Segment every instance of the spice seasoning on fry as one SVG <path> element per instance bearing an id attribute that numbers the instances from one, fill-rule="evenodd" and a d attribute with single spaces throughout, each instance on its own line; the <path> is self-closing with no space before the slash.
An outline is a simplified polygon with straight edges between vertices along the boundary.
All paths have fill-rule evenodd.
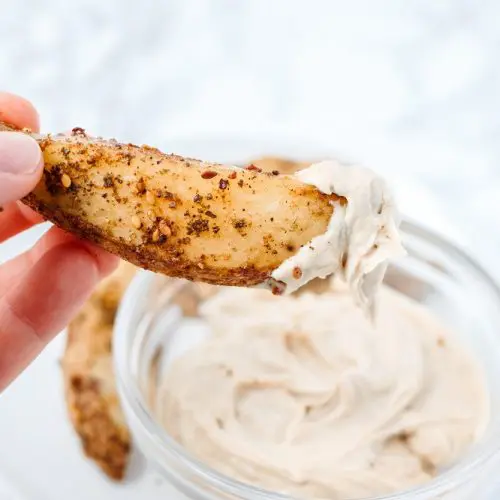
<path id="1" fill-rule="evenodd" d="M 151 191 L 147 191 L 146 194 L 146 201 L 151 204 L 154 204 L 156 200 L 156 199 L 154 195 Z"/>
<path id="2" fill-rule="evenodd" d="M 63 174 L 61 177 L 61 184 L 67 189 L 71 186 L 72 182 L 71 178 L 66 174 Z"/>
<path id="3" fill-rule="evenodd" d="M 247 169 L 245 170 L 260 172 L 258 173 L 262 172 L 262 169 L 253 164 L 251 164 L 244 168 Z"/>
<path id="4" fill-rule="evenodd" d="M 202 171 L 201 177 L 204 179 L 211 179 L 217 176 L 218 175 L 217 172 L 208 170 L 203 172 Z"/>
<path id="5" fill-rule="evenodd" d="M 142 225 L 142 221 L 140 219 L 137 215 L 133 215 L 135 216 L 132 216 L 131 221 L 134 227 L 138 229 L 140 229 Z"/>
<path id="6" fill-rule="evenodd" d="M 172 232 L 171 228 L 169 226 L 165 220 L 161 221 L 159 225 L 159 229 L 162 234 L 167 237 L 171 236 Z"/>

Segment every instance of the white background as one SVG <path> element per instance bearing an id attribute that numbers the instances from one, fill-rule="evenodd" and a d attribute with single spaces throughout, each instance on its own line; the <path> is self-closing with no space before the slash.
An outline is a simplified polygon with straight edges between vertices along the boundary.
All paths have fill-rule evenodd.
<path id="1" fill-rule="evenodd" d="M 96 133 L 157 145 L 168 150 L 172 137 L 203 133 L 248 132 L 278 130 L 319 137 L 335 150 L 384 172 L 391 170 L 415 175 L 433 188 L 448 211 L 472 241 L 481 240 L 481 251 L 493 260 L 500 245 L 496 201 L 500 196 L 499 160 L 500 98 L 499 28 L 500 4 L 495 0 L 301 0 L 174 0 L 80 0 L 18 0 L 1 4 L 0 86 L 30 97 L 40 109 L 45 130 L 58 131 L 80 125 Z"/>
<path id="2" fill-rule="evenodd" d="M 181 138 L 239 136 L 264 137 L 277 134 L 321 143 L 339 154 L 361 162 L 402 181 L 402 205 L 431 224 L 440 219 L 446 231 L 451 232 L 499 277 L 497 256 L 500 251 L 500 139 L 500 3 L 495 0 L 300 0 L 149 0 L 135 1 L 127 0 L 19 0 L 0 3 L 0 88 L 30 97 L 41 112 L 43 130 L 56 132 L 81 125 L 94 133 L 130 141 L 151 143 L 168 151 Z M 62 464 L 56 457 L 64 447 L 68 468 L 82 468 L 76 443 L 64 416 L 56 360 L 59 347 L 56 342 L 44 359 L 54 361 L 53 370 L 47 375 L 48 361 L 40 360 L 0 398 L 0 485 L 3 475 L 22 485 L 19 496 L 0 492 L 0 498 L 46 498 L 29 480 L 36 462 L 45 474 L 39 475 L 48 486 L 60 473 L 49 472 Z M 81 488 L 96 476 L 90 468 L 77 480 L 68 481 L 64 492 L 72 498 L 90 498 Z M 53 425 L 61 426 L 60 442 L 49 443 L 40 437 Z M 18 249 L 15 244 L 3 249 L 3 256 Z M 102 488 L 103 498 L 110 498 L 110 489 Z"/>

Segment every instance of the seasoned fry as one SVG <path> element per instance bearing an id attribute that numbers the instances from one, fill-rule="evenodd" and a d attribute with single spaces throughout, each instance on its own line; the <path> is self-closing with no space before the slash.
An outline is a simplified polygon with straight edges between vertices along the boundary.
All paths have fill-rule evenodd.
<path id="1" fill-rule="evenodd" d="M 108 476 L 117 480 L 122 479 L 128 460 L 130 448 L 130 434 L 120 407 L 112 364 L 112 334 L 115 314 L 124 291 L 134 275 L 135 269 L 132 265 L 122 262 L 116 272 L 102 282 L 69 326 L 67 343 L 62 363 L 67 406 L 72 423 L 81 440 L 86 455 L 95 461 Z"/>
<path id="2" fill-rule="evenodd" d="M 319 192 L 315 187 L 303 184 L 293 177 L 263 172 L 257 167 L 240 169 L 164 154 L 154 148 L 120 144 L 116 142 L 89 138 L 82 129 L 74 129 L 71 136 L 59 135 L 38 138 L 45 160 L 44 177 L 34 191 L 25 198 L 25 203 L 59 226 L 95 243 L 138 266 L 171 276 L 223 285 L 251 286 L 265 281 L 278 266 L 314 237 L 325 232 L 336 204 L 345 202 L 344 198 Z"/>

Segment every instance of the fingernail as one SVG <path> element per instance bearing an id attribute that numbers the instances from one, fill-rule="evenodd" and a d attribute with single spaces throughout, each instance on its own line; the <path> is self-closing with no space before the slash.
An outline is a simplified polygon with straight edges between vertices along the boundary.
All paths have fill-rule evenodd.
<path id="1" fill-rule="evenodd" d="M 0 132 L 0 173 L 5 173 L 23 175 L 28 175 L 33 173 L 38 170 L 42 162 L 42 156 L 41 151 L 36 141 L 32 138 L 24 134 L 15 132 Z"/>

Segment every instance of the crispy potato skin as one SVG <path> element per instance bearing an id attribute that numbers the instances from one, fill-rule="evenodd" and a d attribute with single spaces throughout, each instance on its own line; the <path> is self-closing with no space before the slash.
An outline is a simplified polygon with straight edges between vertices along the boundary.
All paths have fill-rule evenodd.
<path id="1" fill-rule="evenodd" d="M 325 232 L 335 206 L 346 200 L 334 195 L 325 195 L 312 186 L 302 184 L 293 177 L 262 171 L 257 167 L 243 169 L 219 165 L 162 153 L 154 148 L 89 138 L 82 129 L 74 129 L 71 136 L 59 135 L 38 138 L 45 161 L 44 175 L 37 187 L 22 201 L 57 225 L 99 245 L 137 266 L 174 277 L 222 285 L 251 286 L 264 282 L 277 267 L 314 237 Z"/>
<path id="2" fill-rule="evenodd" d="M 130 434 L 119 403 L 112 363 L 112 334 L 115 314 L 123 293 L 134 275 L 135 269 L 132 265 L 122 262 L 117 270 L 108 278 L 102 282 L 69 326 L 67 343 L 62 362 L 66 401 L 71 421 L 81 441 L 85 454 L 97 463 L 111 479 L 121 480 L 125 473 L 130 451 Z"/>

